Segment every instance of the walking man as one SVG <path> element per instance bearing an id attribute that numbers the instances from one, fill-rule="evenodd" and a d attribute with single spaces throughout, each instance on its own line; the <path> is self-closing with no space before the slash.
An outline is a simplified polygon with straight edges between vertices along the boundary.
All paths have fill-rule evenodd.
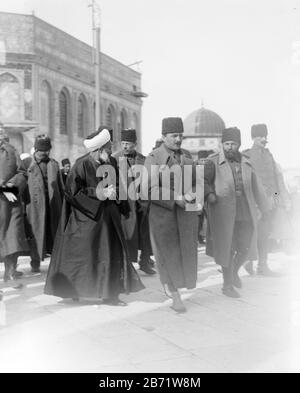
<path id="1" fill-rule="evenodd" d="M 122 229 L 120 213 L 127 214 L 129 207 L 126 201 L 121 202 L 118 198 L 118 170 L 116 161 L 111 155 L 111 142 L 109 129 L 101 126 L 98 131 L 90 135 L 83 143 L 89 152 L 77 160 L 73 166 L 68 176 L 65 191 L 66 198 L 64 202 L 62 217 L 56 238 L 45 287 L 45 293 L 64 298 L 72 298 L 76 301 L 80 298 L 97 298 L 108 304 L 119 306 L 127 305 L 118 297 L 122 293 L 136 292 L 144 288 L 135 269 L 128 259 L 126 243 Z M 99 187 L 104 180 L 108 183 L 98 191 Z"/>
<path id="2" fill-rule="evenodd" d="M 8 137 L 1 122 L 0 125 L 0 261 L 4 261 L 5 266 L 4 281 L 13 280 L 23 273 L 16 271 L 18 255 L 28 250 L 28 246 L 25 235 L 24 226 L 24 217 L 22 208 L 21 195 L 26 185 L 26 172 L 22 165 L 18 154 L 15 148 L 7 142 Z"/>
<path id="3" fill-rule="evenodd" d="M 198 215 L 196 211 L 188 211 L 187 207 L 192 201 L 190 195 L 177 186 L 183 183 L 182 175 L 185 165 L 194 165 L 191 155 L 186 151 L 181 150 L 184 129 L 182 119 L 177 117 L 162 119 L 162 145 L 150 153 L 145 162 L 145 172 L 149 176 L 143 175 L 143 195 L 148 195 L 150 199 L 150 210 L 149 217 L 152 245 L 160 276 L 161 283 L 167 286 L 173 300 L 172 307 L 176 312 L 185 312 L 186 308 L 182 301 L 179 291 L 180 287 L 191 289 L 196 287 L 197 275 L 197 255 Z M 167 173 L 167 178 L 162 173 Z M 154 198 L 156 193 L 159 198 Z M 179 172 L 174 168 L 179 168 Z"/>
<path id="4" fill-rule="evenodd" d="M 46 254 L 52 254 L 53 244 L 61 213 L 63 194 L 63 186 L 58 162 L 49 156 L 52 147 L 50 138 L 46 135 L 40 135 L 36 137 L 34 148 L 35 150 L 32 162 L 28 169 L 28 184 L 29 202 L 26 209 L 28 224 L 28 235 L 31 252 L 31 264 L 32 272 L 40 272 L 40 262 L 45 258 Z"/>
<path id="5" fill-rule="evenodd" d="M 281 208 L 288 212 L 290 207 L 290 202 L 287 191 L 284 184 L 282 176 L 272 155 L 267 147 L 266 149 L 268 132 L 266 124 L 257 124 L 252 126 L 251 131 L 251 135 L 253 142 L 252 148 L 245 150 L 244 154 L 248 156 L 250 162 L 261 182 L 272 207 L 271 210 L 263 214 L 258 223 L 258 241 L 257 245 L 258 249 L 258 259 L 257 274 L 267 276 L 273 276 L 277 274 L 271 270 L 268 265 L 268 254 L 269 238 L 273 228 L 275 215 L 278 208 Z M 253 263 L 252 261 L 244 266 L 250 275 L 254 274 Z"/>
<path id="6" fill-rule="evenodd" d="M 223 295 L 235 298 L 241 297 L 235 288 L 242 288 L 242 283 L 238 274 L 239 269 L 247 259 L 249 255 L 256 255 L 257 231 L 257 213 L 259 208 L 261 212 L 265 212 L 269 205 L 263 190 L 247 157 L 239 152 L 241 142 L 240 129 L 233 127 L 224 130 L 222 136 L 222 151 L 209 156 L 205 164 L 205 197 L 208 207 L 208 224 L 206 253 L 214 258 L 216 263 L 222 266 L 223 278 Z"/>
<path id="7" fill-rule="evenodd" d="M 139 262 L 140 270 L 151 276 L 156 273 L 153 267 L 154 261 L 151 259 L 152 251 L 149 228 L 149 201 L 142 201 L 140 198 L 132 200 L 129 194 L 129 202 L 131 210 L 128 219 L 122 218 L 122 224 L 128 248 L 130 261 Z M 114 155 L 119 164 L 121 159 L 126 159 L 128 168 L 129 168 L 127 180 L 127 185 L 128 189 L 136 179 L 135 165 L 144 165 L 145 157 L 136 150 L 137 142 L 136 129 L 126 129 L 121 131 L 121 138 L 122 150 Z M 138 250 L 142 250 L 139 261 L 138 260 Z"/>

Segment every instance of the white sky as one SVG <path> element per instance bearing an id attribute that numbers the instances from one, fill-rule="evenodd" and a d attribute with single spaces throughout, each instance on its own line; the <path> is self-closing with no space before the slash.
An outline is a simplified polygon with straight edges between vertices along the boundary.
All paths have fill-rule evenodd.
<path id="1" fill-rule="evenodd" d="M 292 44 L 300 40 L 300 29 L 296 31 L 296 25 L 300 25 L 300 0 L 114 0 L 99 0 L 102 12 L 101 50 L 127 65 L 139 60 L 144 60 L 141 65 L 143 90 L 150 95 L 144 100 L 143 113 L 143 152 L 147 154 L 160 134 L 162 117 L 180 116 L 184 118 L 191 112 L 200 107 L 202 98 L 206 108 L 216 111 L 224 120 L 227 126 L 237 126 L 242 130 L 243 149 L 251 145 L 250 128 L 253 123 L 265 122 L 269 129 L 270 148 L 278 162 L 284 166 L 300 165 L 300 128 L 298 124 L 300 103 L 291 101 L 300 98 L 300 64 L 292 64 Z M 34 9 L 37 16 L 90 44 L 91 40 L 91 9 L 87 7 L 89 0 L 1 0 L 0 10 L 21 13 L 30 13 Z"/>

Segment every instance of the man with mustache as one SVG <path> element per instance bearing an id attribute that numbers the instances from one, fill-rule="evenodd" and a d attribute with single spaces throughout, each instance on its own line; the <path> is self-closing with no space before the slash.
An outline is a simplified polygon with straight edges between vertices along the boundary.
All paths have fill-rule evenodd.
<path id="1" fill-rule="evenodd" d="M 272 208 L 269 212 L 263 214 L 258 223 L 258 259 L 257 274 L 267 276 L 278 275 L 270 269 L 267 262 L 268 258 L 268 245 L 269 239 L 272 229 L 277 208 L 281 207 L 285 210 L 289 210 L 290 204 L 288 193 L 284 185 L 282 178 L 272 154 L 266 146 L 268 142 L 267 138 L 268 134 L 267 126 L 264 124 L 254 124 L 251 129 L 251 135 L 253 142 L 252 148 L 245 150 L 244 154 L 248 156 L 251 163 L 264 188 L 264 190 L 271 204 Z M 252 261 L 244 266 L 250 275 L 254 275 L 253 265 Z"/>
<path id="2" fill-rule="evenodd" d="M 27 231 L 27 235 L 31 252 L 31 267 L 33 273 L 40 273 L 40 262 L 45 258 L 46 254 L 51 254 L 53 246 L 54 239 L 60 218 L 63 198 L 63 185 L 59 165 L 57 161 L 50 157 L 50 152 L 52 147 L 50 138 L 45 134 L 36 136 L 34 147 L 35 151 L 33 155 L 33 159 L 28 169 L 28 188 L 29 200 L 26 207 L 26 213 L 28 222 Z"/>
<path id="3" fill-rule="evenodd" d="M 128 194 L 131 211 L 127 219 L 123 218 L 122 223 L 123 228 L 128 248 L 130 260 L 133 262 L 138 262 L 141 270 L 148 275 L 152 275 L 156 273 L 153 268 L 154 262 L 151 258 L 152 252 L 149 228 L 149 203 L 139 198 L 132 200 Z M 145 161 L 145 156 L 144 156 L 136 150 L 137 146 L 137 137 L 135 129 L 125 129 L 121 131 L 121 140 L 122 150 L 113 155 L 115 156 L 119 164 L 121 159 L 126 159 L 128 167 L 127 185 L 128 189 L 138 177 L 135 171 L 136 166 L 143 166 Z M 138 250 L 141 251 L 140 258 L 138 261 Z"/>
<path id="4" fill-rule="evenodd" d="M 143 175 L 142 187 L 144 196 L 148 195 L 150 199 L 150 207 L 149 218 L 152 247 L 159 272 L 161 283 L 167 288 L 171 295 L 172 301 L 171 307 L 175 312 L 182 313 L 187 311 L 180 294 L 179 289 L 184 288 L 192 289 L 196 287 L 197 275 L 197 239 L 198 217 L 197 211 L 188 208 L 194 204 L 190 192 L 179 184 L 184 184 L 183 173 L 186 166 L 193 167 L 193 159 L 188 151 L 181 149 L 184 129 L 182 119 L 177 117 L 169 117 L 162 120 L 162 138 L 163 142 L 159 148 L 153 150 L 145 160 L 145 175 Z"/>
<path id="5" fill-rule="evenodd" d="M 252 167 L 247 157 L 239 152 L 241 141 L 240 129 L 232 127 L 224 130 L 222 134 L 222 148 L 220 152 L 209 156 L 205 163 L 204 178 L 204 194 L 208 207 L 208 224 L 206 253 L 214 258 L 216 263 L 222 266 L 223 277 L 224 281 L 222 291 L 225 296 L 239 299 L 240 295 L 235 288 L 242 288 L 242 283 L 238 274 L 240 268 L 250 254 L 256 257 L 257 229 L 257 206 L 262 213 L 269 208 L 267 199 Z"/>

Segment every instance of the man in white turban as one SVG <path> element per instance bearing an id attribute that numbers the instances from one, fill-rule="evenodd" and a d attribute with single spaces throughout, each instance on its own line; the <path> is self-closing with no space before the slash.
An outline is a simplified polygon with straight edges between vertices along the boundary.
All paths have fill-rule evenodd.
<path id="1" fill-rule="evenodd" d="M 111 157 L 111 133 L 107 127 L 102 127 L 83 141 L 88 153 L 77 160 L 71 170 L 66 181 L 65 196 L 61 223 L 56 237 L 45 288 L 45 293 L 65 298 L 72 298 L 76 301 L 80 298 L 101 298 L 104 303 L 121 306 L 127 305 L 119 297 L 119 293 L 128 293 L 138 291 L 144 288 L 133 266 L 128 260 L 126 244 L 121 224 L 121 213 L 127 215 L 128 201 L 120 202 L 118 198 L 118 173 L 116 160 Z"/>

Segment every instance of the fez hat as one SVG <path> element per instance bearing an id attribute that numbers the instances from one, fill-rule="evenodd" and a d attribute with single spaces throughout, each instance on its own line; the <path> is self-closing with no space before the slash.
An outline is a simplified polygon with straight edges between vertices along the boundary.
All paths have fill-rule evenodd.
<path id="1" fill-rule="evenodd" d="M 256 125 L 252 125 L 251 130 L 251 136 L 252 138 L 259 137 L 266 137 L 268 133 L 267 126 L 264 124 L 254 124 Z"/>
<path id="2" fill-rule="evenodd" d="M 106 128 L 100 129 L 103 127 L 99 127 L 99 129 L 95 132 L 89 135 L 83 142 L 84 145 L 89 152 L 92 152 L 98 150 L 111 140 L 111 132 Z"/>
<path id="3" fill-rule="evenodd" d="M 68 164 L 70 164 L 70 160 L 67 158 L 63 159 L 61 162 L 62 166 L 64 166 Z"/>
<path id="4" fill-rule="evenodd" d="M 162 135 L 165 135 L 169 133 L 183 133 L 184 131 L 182 119 L 178 117 L 171 117 L 167 118 L 164 118 L 162 121 Z"/>
<path id="5" fill-rule="evenodd" d="M 137 142 L 137 138 L 136 131 L 135 129 L 123 129 L 121 132 L 121 141 L 127 142 L 131 142 L 135 143 Z"/>
<path id="6" fill-rule="evenodd" d="M 42 135 L 38 135 L 35 140 L 34 147 L 36 151 L 49 151 L 52 147 L 51 143 L 51 139 L 47 135 L 43 134 Z"/>
<path id="7" fill-rule="evenodd" d="M 222 143 L 229 141 L 233 141 L 239 144 L 240 146 L 241 142 L 241 135 L 240 130 L 236 127 L 231 127 L 223 130 L 222 135 Z"/>

